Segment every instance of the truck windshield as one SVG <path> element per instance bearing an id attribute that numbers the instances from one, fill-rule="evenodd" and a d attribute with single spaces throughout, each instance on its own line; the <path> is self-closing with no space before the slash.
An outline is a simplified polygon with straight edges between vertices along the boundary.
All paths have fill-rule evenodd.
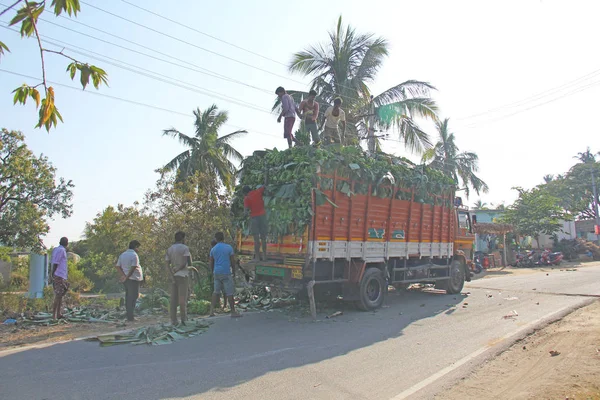
<path id="1" fill-rule="evenodd" d="M 459 227 L 464 229 L 468 232 L 471 232 L 471 225 L 470 220 L 469 213 L 465 212 L 459 212 L 458 215 L 459 223 Z"/>

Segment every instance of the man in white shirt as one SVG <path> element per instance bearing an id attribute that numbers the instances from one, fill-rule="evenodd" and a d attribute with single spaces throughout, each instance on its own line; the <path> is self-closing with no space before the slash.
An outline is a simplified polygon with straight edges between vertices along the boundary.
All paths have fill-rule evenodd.
<path id="1" fill-rule="evenodd" d="M 67 280 L 68 276 L 68 262 L 67 254 L 68 240 L 66 237 L 62 237 L 59 242 L 59 246 L 53 249 L 51 257 L 51 262 L 52 270 L 51 277 L 55 295 L 53 305 L 53 318 L 58 319 L 63 318 L 61 313 L 62 305 L 62 300 L 69 288 L 69 284 Z"/>
<path id="2" fill-rule="evenodd" d="M 324 116 L 325 118 L 323 133 L 323 140 L 325 144 L 336 143 L 341 143 L 342 139 L 345 135 L 346 125 L 345 112 L 340 108 L 342 103 L 341 97 L 334 100 L 334 105 L 329 107 L 325 112 Z M 340 136 L 339 125 L 342 124 L 342 131 Z"/>
<path id="3" fill-rule="evenodd" d="M 136 302 L 139 296 L 139 289 L 140 285 L 143 280 L 143 275 L 142 268 L 139 261 L 138 251 L 140 246 L 140 241 L 134 240 L 129 243 L 129 249 L 122 253 L 119 257 L 116 264 L 116 268 L 120 273 L 121 277 L 120 279 L 125 285 L 126 298 L 125 303 L 126 303 L 127 321 L 134 321 L 134 311 Z"/>
<path id="4" fill-rule="evenodd" d="M 184 325 L 187 320 L 187 301 L 189 282 L 189 268 L 192 264 L 191 254 L 189 248 L 184 244 L 185 236 L 184 232 L 178 231 L 175 235 L 175 243 L 167 250 L 166 259 L 166 267 L 170 275 L 172 283 L 170 306 L 170 315 L 172 324 L 177 325 L 177 307 L 179 304 L 181 321 Z"/>

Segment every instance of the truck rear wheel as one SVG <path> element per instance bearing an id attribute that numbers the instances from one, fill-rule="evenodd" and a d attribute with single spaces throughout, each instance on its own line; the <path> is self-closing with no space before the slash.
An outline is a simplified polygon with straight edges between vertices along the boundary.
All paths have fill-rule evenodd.
<path id="1" fill-rule="evenodd" d="M 360 283 L 359 295 L 360 299 L 356 303 L 358 308 L 364 311 L 373 310 L 379 308 L 383 303 L 387 287 L 386 284 L 383 273 L 379 268 L 370 268 L 366 270 Z"/>
<path id="2" fill-rule="evenodd" d="M 463 288 L 465 280 L 465 267 L 460 261 L 456 260 L 452 262 L 449 271 L 450 279 L 436 282 L 435 287 L 437 289 L 445 290 L 447 294 L 457 294 L 461 292 Z"/>

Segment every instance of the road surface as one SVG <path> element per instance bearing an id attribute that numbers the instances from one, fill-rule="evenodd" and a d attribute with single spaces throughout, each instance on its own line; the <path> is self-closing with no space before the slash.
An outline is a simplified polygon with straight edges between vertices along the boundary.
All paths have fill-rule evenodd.
<path id="1" fill-rule="evenodd" d="M 217 318 L 213 326 L 203 335 L 164 346 L 120 346 L 101 348 L 95 343 L 79 341 L 42 348 L 0 353 L 0 399 L 175 399 L 190 398 L 213 399 L 382 399 L 429 398 L 476 363 L 543 321 L 590 302 L 600 295 L 600 267 L 594 266 L 571 271 L 554 270 L 542 273 L 481 279 L 468 284 L 460 295 L 418 292 L 389 293 L 386 307 L 374 312 L 358 312 L 348 307 L 340 317 L 312 322 L 306 318 L 295 319 L 279 311 L 246 313 L 242 319 Z M 519 314 L 513 318 L 502 318 L 514 310 Z"/>

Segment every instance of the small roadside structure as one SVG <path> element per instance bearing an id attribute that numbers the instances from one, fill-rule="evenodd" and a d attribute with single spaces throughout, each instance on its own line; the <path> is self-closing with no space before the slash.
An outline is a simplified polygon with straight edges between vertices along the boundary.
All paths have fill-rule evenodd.
<path id="1" fill-rule="evenodd" d="M 503 267 L 506 267 L 507 263 L 506 238 L 506 234 L 514 231 L 514 227 L 510 224 L 498 223 L 477 223 L 473 225 L 474 231 L 477 235 L 495 235 L 498 237 L 502 237 L 503 253 Z"/>

